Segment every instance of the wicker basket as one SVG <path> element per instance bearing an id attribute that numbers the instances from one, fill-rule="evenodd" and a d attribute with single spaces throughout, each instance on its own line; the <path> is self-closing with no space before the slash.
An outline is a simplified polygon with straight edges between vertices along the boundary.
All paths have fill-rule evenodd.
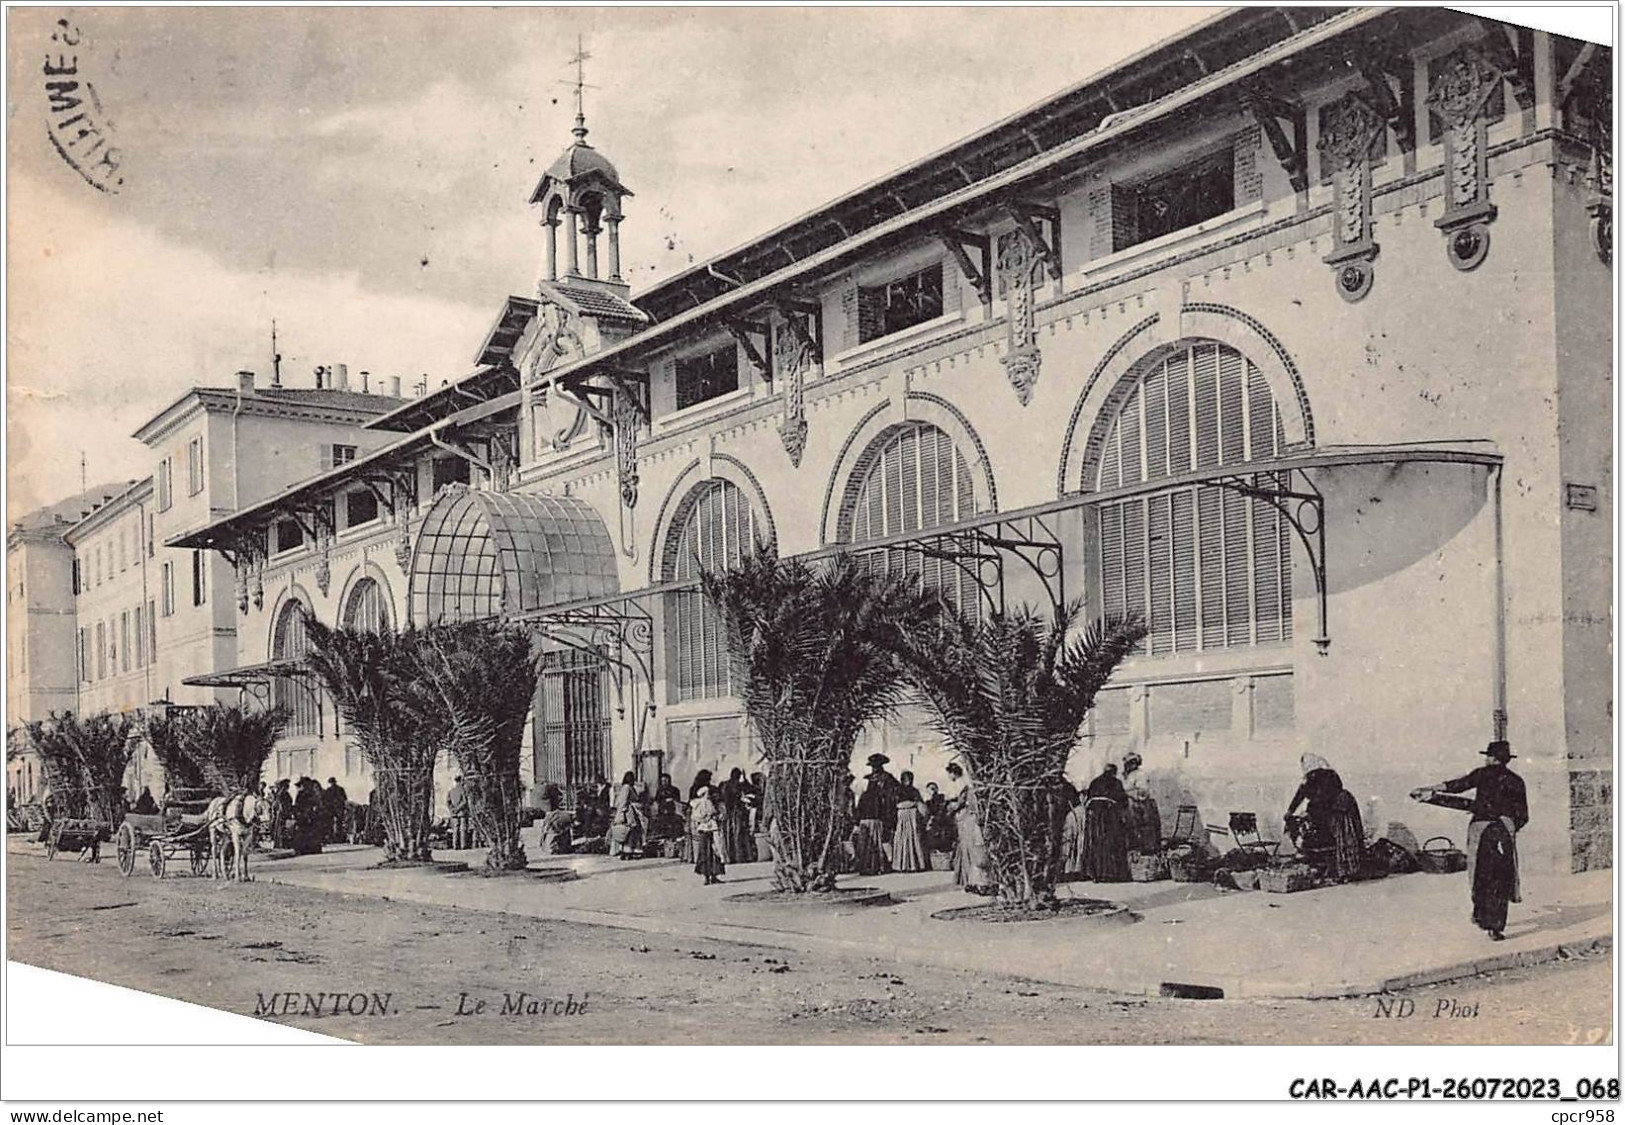
<path id="1" fill-rule="evenodd" d="M 1463 871 L 1467 868 L 1467 858 L 1464 852 L 1454 847 L 1453 842 L 1446 836 L 1436 836 L 1426 841 L 1416 857 L 1419 868 L 1423 872 L 1435 874 L 1448 874 Z"/>
<path id="2" fill-rule="evenodd" d="M 1257 870 L 1258 889 L 1273 893 L 1293 893 L 1311 888 L 1316 883 L 1314 870 L 1306 864 L 1298 862 L 1291 862 L 1272 866 Z"/>
<path id="3" fill-rule="evenodd" d="M 1161 854 L 1149 854 L 1131 853 L 1128 858 L 1131 882 L 1149 882 L 1165 880 L 1170 877 L 1169 864 Z"/>
<path id="4" fill-rule="evenodd" d="M 1209 857 L 1200 850 L 1173 852 L 1167 856 L 1167 865 L 1170 878 L 1178 882 L 1205 882 L 1212 876 L 1213 864 Z"/>

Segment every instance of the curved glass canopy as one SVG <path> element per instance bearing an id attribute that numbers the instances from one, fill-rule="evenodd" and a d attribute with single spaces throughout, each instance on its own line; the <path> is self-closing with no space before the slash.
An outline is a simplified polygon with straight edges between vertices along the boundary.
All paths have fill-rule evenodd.
<path id="1" fill-rule="evenodd" d="M 418 625 L 506 616 L 617 592 L 619 583 L 614 547 L 607 530 L 594 508 L 578 498 L 477 491 L 454 485 L 441 493 L 424 519 L 411 561 L 410 588 L 413 621 Z"/>

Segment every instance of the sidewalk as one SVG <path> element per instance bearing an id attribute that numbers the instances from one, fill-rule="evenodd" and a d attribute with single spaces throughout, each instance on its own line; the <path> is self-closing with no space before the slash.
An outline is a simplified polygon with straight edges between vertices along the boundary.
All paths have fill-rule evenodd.
<path id="1" fill-rule="evenodd" d="M 531 874 L 493 878 L 418 869 L 379 871 L 377 849 L 348 848 L 324 854 L 256 863 L 255 878 L 310 889 L 615 927 L 654 935 L 722 940 L 808 953 L 868 957 L 1140 995 L 1190 995 L 1190 988 L 1221 991 L 1223 997 L 1331 998 L 1359 995 L 1450 980 L 1557 957 L 1562 951 L 1612 944 L 1611 871 L 1525 881 L 1525 901 L 1512 907 L 1506 942 L 1493 943 L 1471 923 L 1466 875 L 1418 875 L 1283 895 L 1173 883 L 1062 886 L 1062 895 L 1110 899 L 1130 908 L 1119 916 L 1002 924 L 932 919 L 934 912 L 979 902 L 953 886 L 951 872 L 843 878 L 842 884 L 888 891 L 891 904 L 802 906 L 730 901 L 728 896 L 771 889 L 771 864 L 730 865 L 724 885 L 707 888 L 681 861 L 622 861 L 601 856 L 551 857 L 532 863 Z M 480 863 L 483 852 L 437 853 L 437 858 Z"/>

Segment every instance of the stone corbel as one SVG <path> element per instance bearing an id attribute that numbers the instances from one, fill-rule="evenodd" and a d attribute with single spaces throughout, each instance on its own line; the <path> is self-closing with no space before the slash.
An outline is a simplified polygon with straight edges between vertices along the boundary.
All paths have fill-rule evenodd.
<path id="1" fill-rule="evenodd" d="M 1039 275 L 1046 258 L 1046 252 L 1024 226 L 1000 240 L 998 269 L 1007 300 L 1006 330 L 1007 346 L 1001 361 L 1021 406 L 1028 405 L 1039 374 L 1042 356 L 1038 346 L 1035 322 L 1036 289 Z"/>
<path id="2" fill-rule="evenodd" d="M 774 350 L 782 378 L 784 405 L 778 428 L 779 436 L 793 467 L 799 468 L 805 448 L 809 428 L 806 419 L 804 388 L 807 372 L 817 354 L 815 343 L 805 324 L 806 314 L 793 309 L 788 311 L 784 321 L 778 328 L 778 339 Z"/>
<path id="3" fill-rule="evenodd" d="M 1374 281 L 1373 262 L 1379 251 L 1372 232 L 1371 178 L 1370 155 L 1385 126 L 1381 112 L 1360 93 L 1350 92 L 1328 107 L 1326 126 L 1318 140 L 1323 162 L 1331 171 L 1334 194 L 1333 217 L 1334 248 L 1322 261 L 1334 268 L 1338 295 L 1348 302 L 1358 301 L 1368 294 Z"/>
<path id="4" fill-rule="evenodd" d="M 1427 101 L 1429 109 L 1444 125 L 1445 185 L 1445 211 L 1434 224 L 1445 235 L 1448 258 L 1456 269 L 1466 271 L 1476 268 L 1486 258 L 1490 242 L 1489 226 L 1498 213 L 1490 199 L 1487 152 L 1488 146 L 1484 109 L 1503 76 L 1473 45 L 1467 45 L 1448 55 L 1429 89 Z"/>

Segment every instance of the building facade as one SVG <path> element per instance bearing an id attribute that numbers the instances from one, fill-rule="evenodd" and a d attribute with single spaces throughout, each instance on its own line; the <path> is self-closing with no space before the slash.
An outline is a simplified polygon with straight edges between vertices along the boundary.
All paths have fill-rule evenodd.
<path id="1" fill-rule="evenodd" d="M 1081 600 L 1086 615 L 1138 613 L 1151 634 L 1102 696 L 1072 759 L 1075 780 L 1136 749 L 1164 810 L 1196 804 L 1208 823 L 1247 809 L 1278 825 L 1307 751 L 1330 759 L 1379 831 L 1397 819 L 1421 838 L 1463 831 L 1458 816 L 1407 801 L 1409 790 L 1469 771 L 1487 739 L 1509 737 L 1530 788 L 1529 870 L 1576 871 L 1611 863 L 1611 72 L 1606 49 L 1441 10 L 1248 9 L 1230 13 L 633 299 L 619 277 L 618 229 L 629 193 L 584 129 L 532 194 L 548 263 L 531 296 L 508 298 L 468 377 L 370 422 L 390 444 L 172 541 L 218 552 L 236 569 L 237 672 L 208 679 L 296 709 L 276 771 L 341 776 L 358 795 L 368 784 L 320 692 L 290 670 L 303 647 L 303 613 L 348 626 L 498 616 L 529 623 L 551 640 L 532 722 L 528 780 L 573 785 L 601 777 L 754 764 L 719 630 L 694 581 L 759 543 L 812 558 L 850 549 L 936 586 L 968 613 Z M 939 781 L 948 756 L 916 712 L 866 733 L 900 767 Z"/>

